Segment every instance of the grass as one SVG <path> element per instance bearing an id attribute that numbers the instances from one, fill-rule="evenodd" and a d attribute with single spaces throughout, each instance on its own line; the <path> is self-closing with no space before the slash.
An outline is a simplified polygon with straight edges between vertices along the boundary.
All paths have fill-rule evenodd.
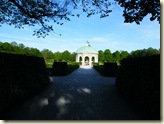
<path id="1" fill-rule="evenodd" d="M 53 64 L 53 62 L 46 62 L 46 68 L 52 68 Z"/>

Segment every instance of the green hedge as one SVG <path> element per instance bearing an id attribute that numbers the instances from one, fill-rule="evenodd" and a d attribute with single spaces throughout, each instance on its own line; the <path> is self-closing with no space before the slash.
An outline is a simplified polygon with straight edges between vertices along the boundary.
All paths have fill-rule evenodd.
<path id="1" fill-rule="evenodd" d="M 74 71 L 79 68 L 80 64 L 79 66 L 79 63 L 74 64 L 68 65 L 67 72 L 67 74 L 69 74 L 73 72 Z"/>
<path id="2" fill-rule="evenodd" d="M 104 65 L 100 65 L 96 63 L 96 64 L 93 65 L 93 68 L 97 71 L 103 76 L 104 76 Z"/>
<path id="3" fill-rule="evenodd" d="M 125 97 L 134 104 L 134 105 L 136 109 L 144 118 L 145 119 L 160 119 L 160 55 L 154 55 L 154 56 L 135 58 L 131 58 L 123 59 L 121 62 L 121 67 L 120 67 L 118 75 L 116 79 L 116 86 L 118 90 Z"/>
<path id="4" fill-rule="evenodd" d="M 112 77 L 116 77 L 117 76 L 118 68 L 117 63 L 113 63 L 105 62 L 104 65 L 104 76 Z"/>
<path id="5" fill-rule="evenodd" d="M 54 62 L 53 65 L 52 71 L 52 75 L 57 76 L 63 76 L 67 75 L 67 62 Z"/>
<path id="6" fill-rule="evenodd" d="M 18 55 L 14 54 L 0 53 L 0 101 L 1 99 L 0 106 L 0 113 L 3 112 L 7 111 L 13 108 L 18 106 L 37 94 L 39 93 L 49 85 L 49 78 L 46 69 L 45 64 L 43 58 L 31 56 Z"/>
<path id="7" fill-rule="evenodd" d="M 117 63 L 110 63 L 106 62 L 106 63 L 103 64 L 105 65 L 99 65 L 98 63 L 94 63 L 94 66 L 93 66 L 95 70 L 96 70 L 102 75 L 108 77 L 116 77 L 118 72 L 118 68 Z"/>
<path id="8" fill-rule="evenodd" d="M 81 63 L 75 62 L 71 62 L 70 64 L 70 61 L 67 65 L 67 62 L 54 62 L 53 64 L 53 68 L 47 68 L 47 69 L 49 73 L 49 75 L 54 76 L 65 76 L 69 74 L 75 70 L 79 68 L 80 64 Z"/>

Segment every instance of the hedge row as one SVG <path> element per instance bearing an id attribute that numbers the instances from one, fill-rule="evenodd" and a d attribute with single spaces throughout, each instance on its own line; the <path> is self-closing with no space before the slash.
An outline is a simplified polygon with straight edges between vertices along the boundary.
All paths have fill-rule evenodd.
<path id="1" fill-rule="evenodd" d="M 99 65 L 95 63 L 93 67 L 98 71 L 101 75 L 109 77 L 116 77 L 118 72 L 118 68 L 117 63 L 111 63 L 108 62 L 104 63 L 104 65 Z"/>
<path id="2" fill-rule="evenodd" d="M 117 63 L 110 63 L 106 62 L 108 63 L 104 63 L 104 76 L 115 77 L 117 76 L 118 68 Z"/>
<path id="3" fill-rule="evenodd" d="M 49 80 L 48 76 L 43 58 L 31 56 L 18 55 L 14 54 L 0 53 L 0 101 L 1 99 L 0 106 L 0 113 L 5 113 L 6 109 L 8 112 L 9 110 L 18 106 L 37 94 L 39 93 L 49 85 Z"/>
<path id="4" fill-rule="evenodd" d="M 49 75 L 54 76 L 65 76 L 69 74 L 75 70 L 79 68 L 80 64 L 81 63 L 75 62 L 72 63 L 72 62 L 68 64 L 67 62 L 55 62 L 54 61 L 53 66 L 52 68 L 47 68 L 47 69 L 49 73 Z"/>
<path id="5" fill-rule="evenodd" d="M 52 75 L 59 76 L 63 76 L 67 75 L 67 62 L 54 62 L 53 65 L 52 71 Z"/>
<path id="6" fill-rule="evenodd" d="M 142 115 L 144 119 L 160 119 L 160 55 L 152 55 L 154 56 L 135 58 L 128 58 L 121 61 L 121 67 L 120 67 L 118 75 L 116 79 L 116 86 L 120 92 L 122 94 L 130 101 L 135 104 L 134 105 L 134 106 L 139 113 L 140 114 Z"/>

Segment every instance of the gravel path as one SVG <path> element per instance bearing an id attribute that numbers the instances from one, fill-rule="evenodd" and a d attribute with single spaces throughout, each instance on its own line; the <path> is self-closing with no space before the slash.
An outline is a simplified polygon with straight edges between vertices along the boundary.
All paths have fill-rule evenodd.
<path id="1" fill-rule="evenodd" d="M 31 119 L 42 120 L 40 119 L 49 120 L 135 120 L 140 119 L 134 112 L 130 105 L 123 100 L 117 93 L 115 87 L 115 78 L 106 77 L 102 77 L 98 72 L 93 69 L 89 67 L 82 67 L 67 76 L 63 76 L 58 77 L 54 76 L 50 77 L 51 83 L 52 81 L 52 86 L 48 90 L 36 97 L 32 100 L 28 102 L 19 109 L 15 111 L 9 115 L 9 119 L 19 119 L 17 120 L 24 119 Z"/>

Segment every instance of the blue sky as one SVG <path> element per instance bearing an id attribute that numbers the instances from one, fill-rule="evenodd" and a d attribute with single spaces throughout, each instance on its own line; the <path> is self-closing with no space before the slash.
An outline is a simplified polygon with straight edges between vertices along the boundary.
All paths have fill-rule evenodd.
<path id="1" fill-rule="evenodd" d="M 90 42 L 91 46 L 98 50 L 102 50 L 109 49 L 113 52 L 117 50 L 124 50 L 130 52 L 133 50 L 148 48 L 150 47 L 158 49 L 160 48 L 160 24 L 156 21 L 150 21 L 148 16 L 142 21 L 140 25 L 133 23 L 124 23 L 124 19 L 122 16 L 122 9 L 117 6 L 113 6 L 113 11 L 108 17 L 104 18 L 99 18 L 99 15 L 96 15 L 89 18 L 86 17 L 86 14 L 82 13 L 80 17 L 71 17 L 71 21 L 64 22 L 64 25 L 61 26 L 53 23 L 54 28 L 54 32 L 50 33 L 50 35 L 45 38 L 38 38 L 35 36 L 33 36 L 33 30 L 39 27 L 29 27 L 27 26 L 23 29 L 17 29 L 12 26 L 4 25 L 0 28 L 0 41 L 5 42 L 10 42 L 15 41 L 18 43 L 23 43 L 25 46 L 37 48 L 41 50 L 45 48 L 50 50 L 54 52 L 67 50 L 71 52 L 75 52 L 78 48 L 84 46 L 88 40 Z M 62 36 L 57 35 L 62 33 Z"/>

